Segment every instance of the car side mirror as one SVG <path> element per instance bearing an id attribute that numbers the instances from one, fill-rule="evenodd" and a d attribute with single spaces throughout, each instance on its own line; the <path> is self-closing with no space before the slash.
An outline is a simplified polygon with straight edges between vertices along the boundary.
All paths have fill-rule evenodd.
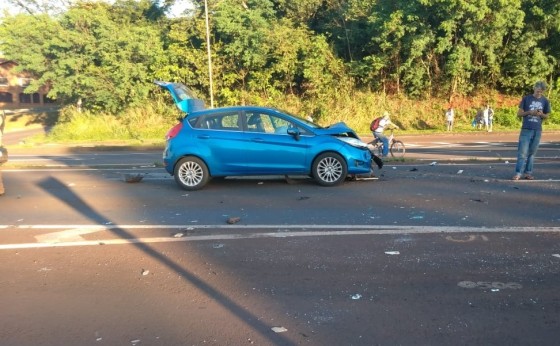
<path id="1" fill-rule="evenodd" d="M 287 133 L 288 134 L 292 136 L 298 141 L 300 140 L 300 132 L 298 128 L 292 127 L 290 128 L 288 128 Z"/>

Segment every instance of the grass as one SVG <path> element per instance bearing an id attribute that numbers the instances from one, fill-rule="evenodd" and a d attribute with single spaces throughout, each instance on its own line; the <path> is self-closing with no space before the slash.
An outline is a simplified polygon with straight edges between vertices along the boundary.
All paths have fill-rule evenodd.
<path id="1" fill-rule="evenodd" d="M 132 108 L 121 114 L 94 113 L 89 111 L 78 112 L 74 107 L 67 107 L 61 110 L 48 110 L 8 114 L 5 131 L 44 127 L 50 127 L 49 135 L 37 135 L 27 140 L 27 145 L 101 143 L 105 145 L 162 145 L 167 131 L 177 122 L 177 118 L 181 115 L 169 99 L 148 102 L 142 107 Z M 448 105 L 448 101 L 435 99 L 420 101 L 398 96 L 386 97 L 388 95 L 354 91 L 350 95 L 342 94 L 323 101 L 304 101 L 289 95 L 283 95 L 264 101 L 256 98 L 254 103 L 269 106 L 283 105 L 282 109 L 304 116 L 311 114 L 318 124 L 325 126 L 342 121 L 363 136 L 371 136 L 369 125 L 373 118 L 379 116 L 386 110 L 390 112 L 392 119 L 401 129 L 394 135 L 446 133 L 444 112 Z M 494 132 L 517 131 L 520 127 L 520 122 L 516 115 L 518 99 L 514 98 L 495 97 L 493 103 L 495 112 L 494 125 Z M 470 125 L 478 107 L 483 104 L 484 99 L 477 97 L 453 101 L 456 108 L 456 117 L 453 133 L 481 132 Z M 560 130 L 560 114 L 553 113 L 545 123 L 545 130 Z"/>

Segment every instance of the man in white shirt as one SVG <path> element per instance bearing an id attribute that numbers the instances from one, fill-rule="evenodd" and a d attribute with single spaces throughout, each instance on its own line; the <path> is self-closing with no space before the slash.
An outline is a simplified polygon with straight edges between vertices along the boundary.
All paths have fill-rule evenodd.
<path id="1" fill-rule="evenodd" d="M 391 123 L 389 112 L 385 111 L 377 129 L 375 129 L 373 133 L 375 138 L 380 139 L 383 143 L 382 157 L 387 157 L 389 150 L 389 139 L 383 134 L 384 128 L 394 128 L 398 129 L 399 127 L 392 122 Z"/>

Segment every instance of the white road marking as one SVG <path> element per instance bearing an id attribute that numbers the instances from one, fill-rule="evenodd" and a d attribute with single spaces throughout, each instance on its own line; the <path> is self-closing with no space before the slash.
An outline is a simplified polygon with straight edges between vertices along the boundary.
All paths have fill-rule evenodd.
<path id="1" fill-rule="evenodd" d="M 120 245 L 144 243 L 181 242 L 216 240 L 228 240 L 266 238 L 277 238 L 323 236 L 373 235 L 400 234 L 467 233 L 497 233 L 512 232 L 516 233 L 531 232 L 547 233 L 554 232 L 560 233 L 560 227 L 507 227 L 489 228 L 441 226 L 434 227 L 430 226 L 395 226 L 391 225 L 383 226 L 359 225 L 198 225 L 194 226 L 176 225 L 82 225 L 22 225 L 18 226 L 0 225 L 0 229 L 13 228 L 22 230 L 29 229 L 50 229 L 71 228 L 68 230 L 46 234 L 48 242 L 11 244 L 0 244 L 0 250 L 83 246 Z M 201 229 L 275 229 L 275 232 L 260 232 L 244 234 L 240 233 L 234 234 L 195 235 L 177 238 L 172 235 L 165 237 L 145 237 L 129 239 L 113 239 L 89 241 L 85 240 L 68 241 L 68 237 L 78 237 L 83 234 L 104 231 L 109 231 L 115 229 L 186 229 L 190 230 Z M 311 229 L 330 229 L 333 231 L 307 231 Z"/>
<path id="2" fill-rule="evenodd" d="M 80 235 L 82 235 L 93 233 L 106 230 L 105 228 L 100 226 L 96 228 L 78 228 L 56 232 L 39 235 L 34 237 L 39 241 L 37 242 L 46 243 L 74 242 L 86 240 Z"/>

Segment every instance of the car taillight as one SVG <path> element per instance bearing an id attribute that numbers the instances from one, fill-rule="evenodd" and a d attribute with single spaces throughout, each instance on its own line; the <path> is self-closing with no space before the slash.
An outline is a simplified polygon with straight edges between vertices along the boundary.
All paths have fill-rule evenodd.
<path id="1" fill-rule="evenodd" d="M 167 139 L 165 140 L 169 140 L 175 137 L 179 133 L 183 126 L 182 121 L 171 128 L 167 133 L 165 138 Z"/>

